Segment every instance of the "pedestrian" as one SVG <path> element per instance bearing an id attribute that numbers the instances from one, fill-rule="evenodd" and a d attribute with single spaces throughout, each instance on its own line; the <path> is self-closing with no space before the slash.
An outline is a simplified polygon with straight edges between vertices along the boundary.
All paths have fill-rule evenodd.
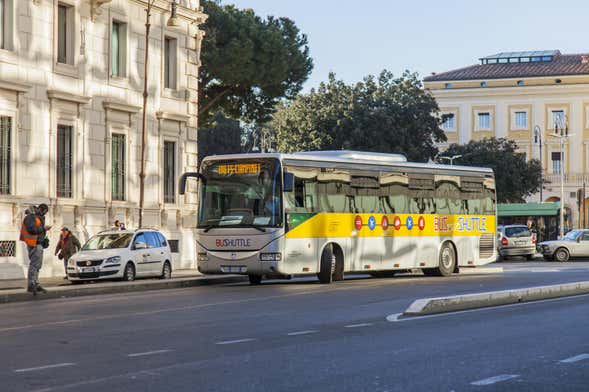
<path id="1" fill-rule="evenodd" d="M 114 224 L 111 228 L 111 230 L 120 230 L 120 221 L 115 219 Z"/>
<path id="2" fill-rule="evenodd" d="M 26 243 L 29 258 L 28 283 L 27 291 L 32 292 L 34 296 L 39 292 L 47 292 L 39 283 L 38 278 L 39 272 L 42 266 L 43 260 L 43 252 L 49 245 L 49 241 L 45 233 L 52 228 L 45 225 L 45 216 L 49 210 L 47 204 L 41 204 L 26 215 L 22 223 L 20 233 L 20 240 Z"/>
<path id="3" fill-rule="evenodd" d="M 67 227 L 63 227 L 61 231 L 60 238 L 56 246 L 55 251 L 55 255 L 57 255 L 59 259 L 63 260 L 64 264 L 65 275 L 64 279 L 68 279 L 67 268 L 68 262 L 71 256 L 73 255 L 81 249 L 81 244 L 77 238 Z"/>

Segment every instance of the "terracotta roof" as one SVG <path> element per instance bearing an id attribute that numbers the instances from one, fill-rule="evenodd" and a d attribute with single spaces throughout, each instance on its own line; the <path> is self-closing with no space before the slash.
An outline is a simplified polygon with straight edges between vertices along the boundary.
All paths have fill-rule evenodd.
<path id="1" fill-rule="evenodd" d="M 589 63 L 581 63 L 581 54 L 568 54 L 556 56 L 552 61 L 546 62 L 510 63 L 486 64 L 474 65 L 446 72 L 428 76 L 424 78 L 424 82 L 466 80 L 495 79 L 533 77 L 554 76 L 581 75 L 589 75 Z"/>

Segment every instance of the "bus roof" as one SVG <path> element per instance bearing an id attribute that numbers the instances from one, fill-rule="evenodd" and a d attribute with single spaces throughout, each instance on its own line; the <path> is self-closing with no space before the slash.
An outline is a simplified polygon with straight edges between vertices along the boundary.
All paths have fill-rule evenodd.
<path id="1" fill-rule="evenodd" d="M 203 161 L 240 159 L 253 158 L 273 158 L 281 160 L 279 161 L 288 160 L 330 162 L 350 164 L 357 164 L 400 167 L 437 170 L 462 171 L 474 172 L 484 174 L 493 174 L 493 170 L 489 168 L 469 166 L 450 165 L 431 163 L 408 162 L 405 156 L 401 154 L 390 154 L 358 151 L 342 150 L 339 151 L 328 150 L 324 151 L 307 151 L 292 153 L 249 153 L 218 155 L 209 156 L 204 158 Z"/>

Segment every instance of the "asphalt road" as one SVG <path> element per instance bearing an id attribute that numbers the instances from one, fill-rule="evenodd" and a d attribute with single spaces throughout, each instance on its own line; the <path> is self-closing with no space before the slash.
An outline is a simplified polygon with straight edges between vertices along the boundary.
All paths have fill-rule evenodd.
<path id="1" fill-rule="evenodd" d="M 313 280 L 275 281 L 256 287 L 240 284 L 19 303 L 0 305 L 0 391 L 355 391 L 572 390 L 587 391 L 589 379 L 589 296 L 584 296 L 390 322 L 385 317 L 401 312 L 417 298 L 589 280 L 589 263 L 577 262 L 565 264 L 539 263 L 504 263 L 505 272 L 501 274 L 439 278 L 408 276 L 385 279 L 357 278 L 324 287 Z"/>

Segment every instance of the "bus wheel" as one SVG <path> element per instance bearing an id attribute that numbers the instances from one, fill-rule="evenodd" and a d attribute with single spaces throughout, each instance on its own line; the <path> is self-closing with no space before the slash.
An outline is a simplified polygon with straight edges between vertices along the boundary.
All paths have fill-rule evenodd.
<path id="1" fill-rule="evenodd" d="M 453 247 L 450 243 L 445 243 L 442 247 L 440 251 L 439 262 L 439 267 L 434 268 L 436 275 L 441 276 L 451 276 L 456 268 L 456 256 L 455 251 Z"/>
<path id="2" fill-rule="evenodd" d="M 260 285 L 262 280 L 262 275 L 248 275 L 250 285 Z"/>
<path id="3" fill-rule="evenodd" d="M 332 248 L 335 260 L 335 265 L 333 275 L 333 281 L 344 281 L 344 258 L 342 249 L 337 245 L 332 245 Z"/>
<path id="4" fill-rule="evenodd" d="M 318 274 L 319 281 L 324 284 L 328 284 L 332 282 L 336 264 L 336 258 L 333 252 L 331 243 L 324 248 L 321 258 L 320 265 L 320 271 Z"/>

